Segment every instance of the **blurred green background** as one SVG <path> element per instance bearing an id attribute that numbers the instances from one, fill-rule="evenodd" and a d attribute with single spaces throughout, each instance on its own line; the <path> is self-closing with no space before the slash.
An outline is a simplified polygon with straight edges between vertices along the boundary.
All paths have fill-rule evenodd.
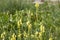
<path id="1" fill-rule="evenodd" d="M 0 40 L 60 40 L 60 3 L 56 4 L 55 5 L 51 3 L 50 5 L 49 3 L 45 1 L 43 4 L 38 4 L 40 5 L 37 11 L 37 9 L 36 9 L 34 5 L 36 4 L 31 3 L 34 1 L 32 0 L 0 0 Z M 40 27 L 42 26 L 42 31 L 41 31 Z M 36 18 L 36 14 L 37 12 L 37 16 Z M 44 32 L 41 32 L 43 31 L 44 29 Z M 14 36 L 12 37 L 12 34 Z M 15 39 L 11 39 L 13 38 L 14 38 Z M 19 23 L 19 27 L 18 25 Z M 19 34 L 19 38 L 18 36 Z M 30 25 L 27 25 L 28 24 Z"/>

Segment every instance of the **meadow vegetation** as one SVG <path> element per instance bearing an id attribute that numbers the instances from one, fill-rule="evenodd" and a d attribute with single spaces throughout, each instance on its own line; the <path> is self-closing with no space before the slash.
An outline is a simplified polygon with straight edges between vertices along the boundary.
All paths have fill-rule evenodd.
<path id="1" fill-rule="evenodd" d="M 0 40 L 60 40 L 60 4 L 56 5 L 51 5 L 53 4 L 48 5 L 48 2 L 44 2 L 43 4 L 39 4 L 38 10 L 35 6 L 35 4 L 31 3 L 27 4 L 25 1 L 25 3 L 21 1 L 23 0 L 18 1 L 20 0 L 7 0 L 9 1 L 3 0 L 4 1 L 0 0 Z"/>

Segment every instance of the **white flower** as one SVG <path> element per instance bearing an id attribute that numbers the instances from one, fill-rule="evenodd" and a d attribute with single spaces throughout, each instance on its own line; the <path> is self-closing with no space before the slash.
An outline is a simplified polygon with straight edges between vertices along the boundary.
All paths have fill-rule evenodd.
<path id="1" fill-rule="evenodd" d="M 35 0 L 33 3 L 43 4 L 44 3 L 40 1 L 42 0 Z"/>
<path id="2" fill-rule="evenodd" d="M 50 0 L 53 1 L 59 1 L 57 0 Z"/>

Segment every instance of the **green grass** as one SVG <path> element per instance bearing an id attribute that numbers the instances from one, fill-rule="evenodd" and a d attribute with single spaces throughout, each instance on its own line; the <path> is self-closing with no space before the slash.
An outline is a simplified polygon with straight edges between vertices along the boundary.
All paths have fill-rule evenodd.
<path id="1" fill-rule="evenodd" d="M 38 17 L 36 17 L 36 7 L 35 9 L 34 4 L 30 5 L 26 6 L 28 5 L 22 6 L 23 8 L 20 10 L 16 10 L 18 9 L 12 10 L 14 9 L 14 5 L 13 8 L 7 11 L 3 11 L 3 13 L 1 10 L 0 15 L 0 40 L 4 40 L 2 39 L 7 40 L 12 40 L 10 39 L 15 40 L 50 40 L 48 39 L 53 40 L 60 40 L 60 9 L 58 4 L 58 6 L 54 5 L 56 6 L 52 5 L 48 5 L 49 4 L 45 3 L 41 5 L 40 6 L 37 12 Z M 17 8 L 19 9 L 18 6 Z M 10 8 L 10 7 L 9 6 L 9 8 Z M 37 21 L 37 19 L 38 19 L 38 20 Z M 4 37 L 1 37 L 2 36 Z M 15 38 L 15 36 L 16 36 L 16 37 Z M 12 39 L 13 38 L 15 39 Z"/>

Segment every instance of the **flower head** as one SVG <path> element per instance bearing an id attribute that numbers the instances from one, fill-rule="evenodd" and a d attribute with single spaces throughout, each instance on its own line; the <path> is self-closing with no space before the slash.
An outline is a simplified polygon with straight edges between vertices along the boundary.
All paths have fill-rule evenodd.
<path id="1" fill-rule="evenodd" d="M 6 33 L 5 31 L 1 34 L 1 38 L 5 38 L 4 37 Z"/>
<path id="2" fill-rule="evenodd" d="M 22 20 L 20 19 L 17 23 L 18 28 L 20 28 L 21 24 L 22 24 Z"/>
<path id="3" fill-rule="evenodd" d="M 14 32 L 11 39 L 12 40 L 16 40 L 16 36 Z"/>
<path id="4" fill-rule="evenodd" d="M 37 1 L 35 4 L 36 9 L 37 8 L 39 7 L 39 3 Z"/>
<path id="5" fill-rule="evenodd" d="M 36 8 L 40 7 L 39 6 L 39 4 L 43 4 L 44 3 L 40 1 L 42 0 L 36 0 L 32 3 L 34 3 Z"/>
<path id="6" fill-rule="evenodd" d="M 41 32 L 45 32 L 45 28 L 44 25 L 41 24 L 40 26 L 40 30 Z"/>
<path id="7" fill-rule="evenodd" d="M 29 25 L 30 23 L 30 21 L 27 21 L 26 24 Z"/>
<path id="8" fill-rule="evenodd" d="M 49 40 L 53 40 L 52 36 L 51 38 L 50 36 Z"/>

